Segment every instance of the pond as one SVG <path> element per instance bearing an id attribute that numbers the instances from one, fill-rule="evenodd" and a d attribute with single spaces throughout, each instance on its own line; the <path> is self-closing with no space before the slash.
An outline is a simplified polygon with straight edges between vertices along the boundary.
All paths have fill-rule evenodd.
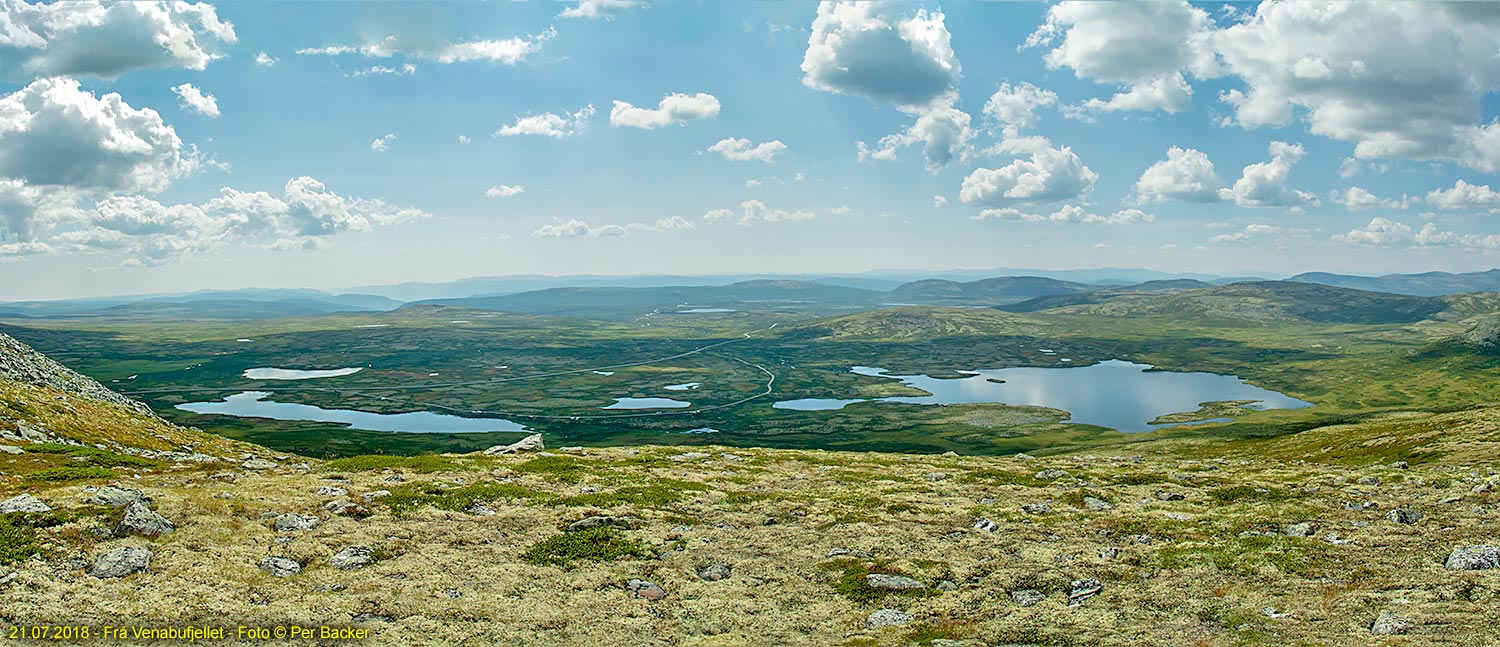
<path id="1" fill-rule="evenodd" d="M 689 382 L 680 384 L 668 385 L 662 388 L 671 391 L 681 391 L 694 390 L 700 388 L 703 384 L 700 382 Z"/>
<path id="2" fill-rule="evenodd" d="M 305 370 L 263 367 L 247 369 L 243 373 L 243 377 L 251 379 L 264 380 L 300 380 L 344 376 L 360 372 L 364 368 L 346 368 L 323 370 Z"/>
<path id="3" fill-rule="evenodd" d="M 684 309 L 675 311 L 676 314 L 702 314 L 725 313 L 731 313 L 737 311 L 733 309 L 710 307 L 696 307 L 694 308 Z"/>
<path id="4" fill-rule="evenodd" d="M 903 384 L 929 393 L 925 396 L 895 396 L 872 401 L 928 405 L 979 403 L 999 403 L 1016 406 L 1042 406 L 1070 412 L 1071 422 L 1109 427 L 1124 432 L 1144 432 L 1171 426 L 1148 424 L 1163 414 L 1196 411 L 1203 402 L 1252 400 L 1251 409 L 1294 409 L 1312 405 L 1303 401 L 1247 383 L 1236 376 L 1199 372 L 1150 371 L 1151 366 L 1117 360 L 1111 360 L 1087 366 L 1056 368 L 1027 367 L 959 372 L 967 377 L 948 379 L 919 375 L 890 375 L 885 369 L 859 366 L 851 368 L 858 375 L 898 380 Z M 777 402 L 775 408 L 808 411 L 840 409 L 849 404 L 871 400 L 806 399 Z"/>
<path id="5" fill-rule="evenodd" d="M 685 408 L 691 406 L 690 402 L 664 398 L 651 397 L 645 398 L 627 398 L 615 398 L 615 403 L 601 408 L 613 410 L 628 409 Z"/>
<path id="6" fill-rule="evenodd" d="M 327 409 L 310 405 L 274 402 L 265 399 L 271 394 L 267 392 L 250 391 L 228 396 L 222 401 L 178 404 L 177 409 L 202 414 L 212 414 L 285 420 L 337 423 L 349 425 L 351 429 L 391 432 L 424 433 L 464 433 L 529 431 L 524 425 L 508 420 L 496 418 L 471 418 L 428 412 L 415 412 L 395 414 L 382 414 L 355 410 Z"/>

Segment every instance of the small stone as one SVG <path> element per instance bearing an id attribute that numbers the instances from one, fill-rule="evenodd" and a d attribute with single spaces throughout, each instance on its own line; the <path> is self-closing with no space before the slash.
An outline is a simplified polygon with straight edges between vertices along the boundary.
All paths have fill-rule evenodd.
<path id="1" fill-rule="evenodd" d="M 1370 631 L 1372 635 L 1405 635 L 1416 626 L 1413 622 L 1392 612 L 1384 612 L 1371 624 Z"/>
<path id="2" fill-rule="evenodd" d="M 101 579 L 122 577 L 142 571 L 148 568 L 154 555 L 148 548 L 130 546 L 114 549 L 99 556 L 90 570 L 89 574 Z"/>
<path id="3" fill-rule="evenodd" d="M 1287 536 L 1310 537 L 1316 533 L 1316 526 L 1313 522 L 1305 521 L 1296 523 L 1286 524 L 1282 529 L 1282 534 Z"/>
<path id="4" fill-rule="evenodd" d="M 1037 590 L 1031 589 L 1024 589 L 1011 592 L 1010 596 L 1013 601 L 1020 606 L 1027 607 L 1035 605 L 1045 599 L 1045 594 Z"/>
<path id="5" fill-rule="evenodd" d="M 278 463 L 269 460 L 261 459 L 252 459 L 244 461 L 241 465 L 242 468 L 252 470 L 263 470 L 278 468 Z"/>
<path id="6" fill-rule="evenodd" d="M 342 570 L 359 569 L 369 564 L 373 559 L 372 549 L 366 546 L 349 546 L 329 558 L 329 565 Z"/>
<path id="7" fill-rule="evenodd" d="M 175 528 L 174 524 L 159 514 L 151 510 L 142 501 L 135 501 L 126 507 L 124 517 L 116 529 L 117 533 L 123 535 L 134 534 L 151 537 L 173 532 Z"/>
<path id="8" fill-rule="evenodd" d="M 1179 492 L 1162 490 L 1155 492 L 1155 496 L 1158 500 L 1166 502 L 1175 501 L 1181 501 L 1185 499 L 1185 496 Z"/>
<path id="9" fill-rule="evenodd" d="M 705 581 L 717 581 L 726 579 L 731 576 L 731 567 L 723 564 L 715 564 L 696 569 L 696 575 L 701 579 Z"/>
<path id="10" fill-rule="evenodd" d="M 394 622 L 394 618 L 387 615 L 372 613 L 361 613 L 351 617 L 351 624 L 363 624 L 378 621 L 388 623 Z"/>
<path id="11" fill-rule="evenodd" d="M 1119 551 L 1118 547 L 1106 547 L 1099 550 L 1099 557 L 1106 560 L 1113 560 L 1117 558 Z"/>
<path id="12" fill-rule="evenodd" d="M 1013 455 L 1013 459 L 1025 461 L 1034 460 L 1034 457 L 1028 454 L 1024 453 L 1020 453 Z"/>
<path id="13" fill-rule="evenodd" d="M 929 481 L 935 482 L 944 480 L 948 477 L 946 474 L 939 472 L 932 472 L 924 474 L 924 478 Z"/>
<path id="14" fill-rule="evenodd" d="M 886 608 L 878 610 L 868 615 L 866 619 L 866 627 L 874 629 L 891 626 L 904 626 L 913 622 L 914 618 L 911 614 L 905 613 L 895 609 Z"/>
<path id="15" fill-rule="evenodd" d="M 1401 460 L 1403 461 L 1396 461 L 1390 464 L 1390 468 L 1398 469 L 1402 470 L 1409 469 L 1409 465 L 1407 461 Z"/>
<path id="16" fill-rule="evenodd" d="M 730 453 L 725 453 L 721 456 L 726 460 L 734 462 L 741 462 L 747 459 L 736 454 Z"/>
<path id="17" fill-rule="evenodd" d="M 331 486 L 323 486 L 315 493 L 320 496 L 341 497 L 347 495 L 347 490 L 343 488 Z"/>
<path id="18" fill-rule="evenodd" d="M 336 515 L 354 518 L 364 518 L 370 516 L 370 511 L 362 506 L 346 499 L 338 499 L 324 504 L 324 509 L 331 513 Z"/>
<path id="19" fill-rule="evenodd" d="M 860 559 L 872 559 L 872 554 L 867 551 L 859 551 L 842 548 L 834 548 L 827 552 L 826 558 L 831 558 L 843 556 Z"/>
<path id="20" fill-rule="evenodd" d="M 98 505 L 118 508 L 127 506 L 137 501 L 149 502 L 152 500 L 139 490 L 108 485 L 95 490 L 84 502 L 90 505 Z"/>
<path id="21" fill-rule="evenodd" d="M 1391 510 L 1385 517 L 1392 522 L 1403 524 L 1414 524 L 1421 520 L 1423 516 L 1420 512 L 1414 510 L 1403 508 Z"/>
<path id="22" fill-rule="evenodd" d="M 10 499 L 0 502 L 0 514 L 17 512 L 28 513 L 43 513 L 51 511 L 51 508 L 39 499 L 31 494 L 22 494 Z"/>
<path id="23" fill-rule="evenodd" d="M 474 503 L 464 510 L 465 512 L 477 516 L 492 516 L 498 514 L 484 503 Z"/>
<path id="24" fill-rule="evenodd" d="M 973 524 L 975 529 L 990 533 L 996 532 L 999 527 L 997 523 L 987 518 L 980 518 Z"/>
<path id="25" fill-rule="evenodd" d="M 392 475 L 385 477 L 384 481 L 389 482 L 393 482 L 398 483 L 407 481 L 405 477 L 399 474 L 392 474 Z"/>
<path id="26" fill-rule="evenodd" d="M 591 516 L 571 523 L 566 527 L 566 532 L 576 532 L 589 529 L 600 528 L 632 529 L 637 527 L 641 520 L 633 517 Z"/>
<path id="27" fill-rule="evenodd" d="M 274 517 L 273 526 L 276 532 L 286 532 L 316 529 L 321 523 L 321 519 L 316 516 L 291 513 L 284 513 Z"/>
<path id="28" fill-rule="evenodd" d="M 636 597 L 652 601 L 658 601 L 666 597 L 666 593 L 664 589 L 653 582 L 637 579 L 630 579 L 627 583 L 627 587 L 632 593 Z"/>
<path id="29" fill-rule="evenodd" d="M 1445 569 L 1450 570 L 1485 570 L 1500 567 L 1500 547 L 1484 545 L 1456 548 L 1445 560 Z"/>
<path id="30" fill-rule="evenodd" d="M 1021 509 L 1029 514 L 1040 515 L 1052 512 L 1052 509 L 1048 505 L 1040 503 L 1024 504 Z"/>
<path id="31" fill-rule="evenodd" d="M 1357 482 L 1364 485 L 1380 485 L 1380 479 L 1375 476 L 1365 476 L 1360 478 L 1359 478 Z"/>
<path id="32" fill-rule="evenodd" d="M 866 585 L 873 589 L 895 591 L 910 591 L 927 589 L 926 585 L 919 581 L 909 577 L 887 574 L 874 573 L 866 575 Z"/>
<path id="33" fill-rule="evenodd" d="M 1093 511 L 1105 511 L 1115 509 L 1114 505 L 1104 500 L 1093 497 L 1084 497 L 1084 504 L 1087 509 Z"/>
<path id="34" fill-rule="evenodd" d="M 1040 471 L 1035 474 L 1035 478 L 1041 480 L 1054 480 L 1065 476 L 1068 474 L 1065 470 L 1057 469 L 1048 469 Z"/>
<path id="35" fill-rule="evenodd" d="M 941 638 L 934 638 L 929 643 L 930 647 L 965 647 L 965 643 L 961 641 L 957 640 Z"/>
<path id="36" fill-rule="evenodd" d="M 365 502 L 369 502 L 392 495 L 391 491 L 382 489 L 369 492 L 362 495 Z"/>
<path id="37" fill-rule="evenodd" d="M 957 584 L 949 580 L 941 580 L 933 587 L 937 590 L 947 592 L 952 592 L 960 590 Z"/>
<path id="38" fill-rule="evenodd" d="M 300 563 L 291 559 L 280 557 L 266 557 L 259 562 L 259 568 L 274 577 L 288 577 L 300 573 L 302 567 Z"/>
<path id="39" fill-rule="evenodd" d="M 1078 606 L 1088 599 L 1094 597 L 1102 591 L 1102 584 L 1099 580 L 1091 579 L 1071 581 L 1069 591 L 1068 606 Z"/>
<path id="40" fill-rule="evenodd" d="M 20 455 L 26 452 L 20 447 L 9 445 L 0 445 L 0 453 L 16 455 Z"/>

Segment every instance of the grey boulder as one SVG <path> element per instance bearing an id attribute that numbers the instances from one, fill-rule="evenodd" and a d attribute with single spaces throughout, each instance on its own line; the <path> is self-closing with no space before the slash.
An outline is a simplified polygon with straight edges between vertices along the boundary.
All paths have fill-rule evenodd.
<path id="1" fill-rule="evenodd" d="M 90 570 L 89 574 L 102 579 L 123 577 L 138 572 L 143 571 L 148 568 L 154 555 L 149 549 L 138 547 L 123 547 L 106 552 L 99 556 Z"/>
<path id="2" fill-rule="evenodd" d="M 126 507 L 124 516 L 117 528 L 117 533 L 124 535 L 134 534 L 143 536 L 152 537 L 169 533 L 175 530 L 174 524 L 159 514 L 151 510 L 141 501 L 136 501 L 131 503 Z"/>

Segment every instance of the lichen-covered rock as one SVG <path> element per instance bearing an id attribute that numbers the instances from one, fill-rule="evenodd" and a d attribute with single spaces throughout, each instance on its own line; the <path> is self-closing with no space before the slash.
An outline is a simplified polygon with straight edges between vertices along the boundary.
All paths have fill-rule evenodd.
<path id="1" fill-rule="evenodd" d="M 280 557 L 266 557 L 260 561 L 258 565 L 261 570 L 275 577 L 288 577 L 300 573 L 302 567 L 300 563 L 291 559 Z"/>
<path id="2" fill-rule="evenodd" d="M 630 579 L 627 583 L 627 587 L 632 593 L 636 597 L 652 601 L 658 601 L 666 597 L 666 591 L 660 586 L 653 582 L 639 579 Z"/>
<path id="3" fill-rule="evenodd" d="M 143 571 L 148 568 L 154 556 L 151 550 L 141 547 L 123 547 L 106 552 L 99 556 L 90 570 L 89 574 L 102 579 L 123 577 L 135 573 Z"/>
<path id="4" fill-rule="evenodd" d="M 371 548 L 366 546 L 349 546 L 329 558 L 329 565 L 342 570 L 352 570 L 362 568 L 373 561 L 373 552 Z"/>
<path id="5" fill-rule="evenodd" d="M 126 507 L 124 516 L 116 530 L 120 535 L 128 535 L 132 534 L 150 537 L 157 536 L 173 532 L 175 528 L 174 524 L 164 517 L 148 508 L 145 503 L 138 500 L 131 503 Z"/>
<path id="6" fill-rule="evenodd" d="M 731 567 L 723 564 L 715 564 L 696 569 L 696 575 L 701 579 L 705 581 L 717 581 L 726 579 L 731 576 Z"/>
<path id="7" fill-rule="evenodd" d="M 1416 626 L 1413 622 L 1392 612 L 1384 612 L 1371 624 L 1370 631 L 1372 635 L 1405 635 Z"/>
<path id="8" fill-rule="evenodd" d="M 1445 568 L 1449 570 L 1485 570 L 1500 567 L 1500 547 L 1485 545 L 1456 548 L 1445 561 Z"/>
<path id="9" fill-rule="evenodd" d="M 275 516 L 272 527 L 278 532 L 287 532 L 316 529 L 321 523 L 321 519 L 315 516 L 292 513 L 285 513 Z"/>
<path id="10" fill-rule="evenodd" d="M 149 503 L 152 499 L 139 490 L 111 485 L 106 485 L 95 490 L 84 502 L 90 505 L 99 505 L 119 508 L 127 506 L 137 501 Z"/>
<path id="11" fill-rule="evenodd" d="M 0 503 L 0 514 L 16 512 L 29 513 L 44 513 L 52 510 L 49 506 L 36 497 L 30 494 L 21 494 Z"/>
<path id="12" fill-rule="evenodd" d="M 885 608 L 876 611 L 868 615 L 866 619 L 866 626 L 873 629 L 891 626 L 904 626 L 909 624 L 914 621 L 914 617 L 910 614 L 894 609 Z"/>
<path id="13" fill-rule="evenodd" d="M 1068 606 L 1077 606 L 1081 604 L 1085 601 L 1099 594 L 1102 590 L 1102 583 L 1098 580 L 1094 579 L 1072 580 L 1069 590 Z"/>

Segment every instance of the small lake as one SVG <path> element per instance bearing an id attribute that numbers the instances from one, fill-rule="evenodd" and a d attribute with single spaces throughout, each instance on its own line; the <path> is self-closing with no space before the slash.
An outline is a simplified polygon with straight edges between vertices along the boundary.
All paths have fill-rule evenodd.
<path id="1" fill-rule="evenodd" d="M 697 382 L 691 382 L 687 383 L 670 385 L 663 387 L 665 390 L 674 391 L 680 391 L 695 390 L 701 387 L 703 383 Z"/>
<path id="2" fill-rule="evenodd" d="M 614 403 L 600 408 L 613 410 L 628 409 L 662 409 L 685 408 L 691 406 L 690 402 L 664 398 L 651 397 L 647 398 L 630 398 L 616 398 Z"/>
<path id="3" fill-rule="evenodd" d="M 675 314 L 700 314 L 723 313 L 729 313 L 734 312 L 737 310 L 724 308 L 706 307 L 698 307 L 696 308 L 685 309 L 675 311 Z"/>
<path id="4" fill-rule="evenodd" d="M 243 377 L 250 379 L 265 380 L 300 380 L 344 376 L 360 372 L 364 368 L 346 368 L 323 370 L 303 370 L 262 367 L 258 368 L 246 369 L 243 373 Z"/>
<path id="5" fill-rule="evenodd" d="M 272 402 L 266 399 L 271 393 L 251 391 L 228 396 L 222 401 L 178 404 L 177 409 L 202 414 L 228 415 L 232 416 L 347 424 L 353 429 L 390 432 L 425 433 L 464 433 L 529 431 L 524 425 L 508 420 L 496 418 L 471 418 L 428 412 L 386 414 L 344 409 L 326 409 L 311 405 Z"/>
<path id="6" fill-rule="evenodd" d="M 931 395 L 890 397 L 873 400 L 808 399 L 777 402 L 775 408 L 805 411 L 836 410 L 853 403 L 869 401 L 930 405 L 979 403 L 999 403 L 1017 406 L 1040 406 L 1069 411 L 1071 422 L 1104 426 L 1124 432 L 1151 431 L 1173 425 L 1152 425 L 1148 422 L 1168 413 L 1196 411 L 1204 401 L 1255 400 L 1250 409 L 1292 409 L 1312 406 L 1306 402 L 1246 383 L 1236 376 L 1199 372 L 1149 371 L 1150 366 L 1117 360 L 1111 360 L 1088 366 L 1057 368 L 1026 367 L 959 372 L 967 377 L 944 379 L 921 375 L 890 375 L 885 369 L 859 366 L 851 370 L 856 374 L 897 380 Z"/>

